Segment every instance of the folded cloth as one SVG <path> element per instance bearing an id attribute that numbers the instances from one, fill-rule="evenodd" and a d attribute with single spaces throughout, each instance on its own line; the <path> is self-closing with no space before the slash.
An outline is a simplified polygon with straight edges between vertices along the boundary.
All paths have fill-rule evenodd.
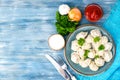
<path id="1" fill-rule="evenodd" d="M 116 4 L 115 2 L 115 5 L 111 11 L 110 15 L 103 24 L 103 28 L 105 29 L 110 33 L 113 38 L 116 45 L 116 52 L 115 59 L 113 63 L 110 68 L 106 71 L 98 75 L 94 76 L 85 76 L 79 75 L 77 76 L 78 80 L 120 80 L 119 74 L 120 72 L 120 50 L 119 52 L 120 48 L 120 0 L 118 0 Z"/>

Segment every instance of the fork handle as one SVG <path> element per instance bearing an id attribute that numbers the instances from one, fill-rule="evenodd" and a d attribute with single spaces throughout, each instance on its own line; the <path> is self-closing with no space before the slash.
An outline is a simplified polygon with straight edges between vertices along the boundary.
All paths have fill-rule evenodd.
<path id="1" fill-rule="evenodd" d="M 74 77 L 76 76 L 74 76 L 66 69 L 67 72 L 70 76 L 72 80 L 78 80 Z"/>

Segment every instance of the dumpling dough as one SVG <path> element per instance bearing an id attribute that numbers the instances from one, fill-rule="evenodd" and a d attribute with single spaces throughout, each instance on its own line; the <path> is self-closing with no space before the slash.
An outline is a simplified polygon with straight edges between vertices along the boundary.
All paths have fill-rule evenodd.
<path id="1" fill-rule="evenodd" d="M 75 52 L 74 52 L 71 54 L 71 58 L 72 62 L 76 63 L 77 65 L 79 63 L 80 59 L 79 55 Z"/>
<path id="2" fill-rule="evenodd" d="M 97 55 L 101 56 L 102 58 L 104 54 L 104 50 L 100 50 L 102 51 L 97 51 Z"/>
<path id="3" fill-rule="evenodd" d="M 84 43 L 82 47 L 82 49 L 90 49 L 91 48 L 91 44 L 89 43 Z"/>
<path id="4" fill-rule="evenodd" d="M 96 62 L 92 61 L 89 66 L 89 67 L 92 71 L 96 71 L 100 68 L 94 63 Z"/>
<path id="5" fill-rule="evenodd" d="M 108 42 L 108 38 L 106 36 L 102 36 L 100 41 L 103 45 L 104 44 Z"/>
<path id="6" fill-rule="evenodd" d="M 88 67 L 91 62 L 91 59 L 87 58 L 89 59 L 84 60 L 80 60 L 79 63 L 81 66 L 82 67 L 84 68 Z"/>
<path id="7" fill-rule="evenodd" d="M 79 48 L 77 52 L 82 60 L 84 59 L 84 50 L 80 48 Z"/>
<path id="8" fill-rule="evenodd" d="M 89 54 L 88 52 L 88 57 L 90 58 L 94 58 L 95 56 L 95 51 L 94 50 L 90 50 Z"/>
<path id="9" fill-rule="evenodd" d="M 102 36 L 101 32 L 97 29 L 93 29 L 95 30 L 91 30 L 90 34 L 94 37 L 98 37 L 97 36 L 101 37 Z"/>
<path id="10" fill-rule="evenodd" d="M 86 39 L 87 44 L 88 43 L 92 43 L 93 41 L 93 37 L 90 35 L 88 35 Z"/>
<path id="11" fill-rule="evenodd" d="M 81 32 L 76 35 L 76 39 L 79 40 L 81 38 L 85 38 L 87 36 L 88 32 Z"/>
<path id="12" fill-rule="evenodd" d="M 78 42 L 79 41 L 76 40 L 72 41 L 71 48 L 73 51 L 77 51 L 79 48 Z"/>
<path id="13" fill-rule="evenodd" d="M 97 52 L 98 50 L 98 48 L 100 45 L 99 41 L 98 43 L 93 42 L 92 44 L 93 50 L 94 48 Z"/>
<path id="14" fill-rule="evenodd" d="M 112 44 L 113 43 L 109 42 L 105 44 L 105 50 L 109 50 L 109 52 L 112 48 Z"/>
<path id="15" fill-rule="evenodd" d="M 96 61 L 95 62 L 97 66 L 103 66 L 105 62 L 102 58 L 98 58 L 94 60 Z"/>
<path id="16" fill-rule="evenodd" d="M 105 51 L 104 56 L 103 57 L 106 62 L 109 62 L 112 58 L 112 52 L 110 51 Z"/>

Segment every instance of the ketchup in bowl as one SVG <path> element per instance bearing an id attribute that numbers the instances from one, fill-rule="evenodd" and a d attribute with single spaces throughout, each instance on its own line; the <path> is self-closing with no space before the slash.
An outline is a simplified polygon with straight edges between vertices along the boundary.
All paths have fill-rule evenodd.
<path id="1" fill-rule="evenodd" d="M 97 4 L 89 4 L 85 9 L 85 16 L 88 21 L 92 22 L 96 22 L 101 19 L 103 15 L 103 11 L 101 7 Z"/>

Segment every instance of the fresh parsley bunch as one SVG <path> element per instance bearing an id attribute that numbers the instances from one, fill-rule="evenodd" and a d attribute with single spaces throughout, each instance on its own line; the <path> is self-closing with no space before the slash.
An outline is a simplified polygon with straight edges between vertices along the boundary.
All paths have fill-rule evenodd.
<path id="1" fill-rule="evenodd" d="M 75 21 L 70 21 L 68 15 L 60 15 L 60 14 L 57 10 L 56 15 L 56 20 L 57 20 L 55 24 L 56 26 L 57 32 L 62 35 L 64 36 L 67 35 L 67 34 L 72 32 L 75 31 L 76 28 L 79 23 Z"/>

